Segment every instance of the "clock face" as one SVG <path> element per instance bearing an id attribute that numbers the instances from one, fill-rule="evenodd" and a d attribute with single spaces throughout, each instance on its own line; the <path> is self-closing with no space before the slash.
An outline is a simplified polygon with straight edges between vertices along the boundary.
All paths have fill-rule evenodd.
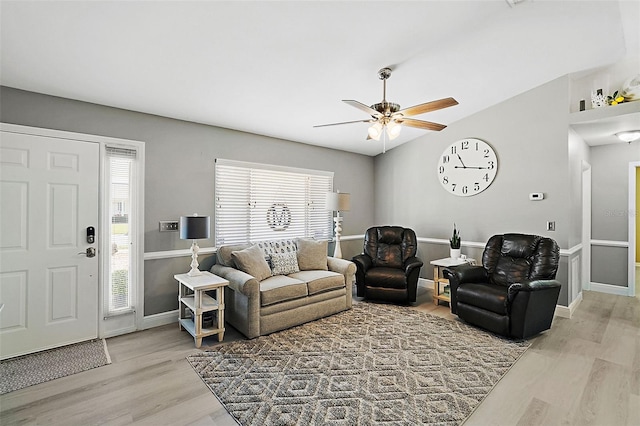
<path id="1" fill-rule="evenodd" d="M 447 191 L 458 196 L 470 196 L 478 194 L 488 188 L 495 178 L 498 167 L 498 159 L 492 147 L 482 140 L 470 138 L 461 140 L 451 144 L 442 154 L 437 165 L 437 176 L 440 183 Z"/>

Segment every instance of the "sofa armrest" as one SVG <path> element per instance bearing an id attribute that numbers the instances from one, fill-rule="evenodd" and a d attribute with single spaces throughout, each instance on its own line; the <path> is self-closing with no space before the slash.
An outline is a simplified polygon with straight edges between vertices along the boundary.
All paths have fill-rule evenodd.
<path id="1" fill-rule="evenodd" d="M 351 309 L 352 303 L 352 294 L 353 282 L 355 281 L 356 265 L 352 262 L 348 260 L 328 256 L 327 259 L 328 268 L 329 270 L 343 275 L 345 279 L 345 283 L 347 302 L 347 307 Z"/>
<path id="2" fill-rule="evenodd" d="M 339 273 L 345 275 L 345 277 L 354 275 L 356 271 L 356 267 L 354 263 L 348 260 L 328 256 L 327 259 L 328 270 Z"/>
<path id="3" fill-rule="evenodd" d="M 235 291 L 239 292 L 248 297 L 260 297 L 259 284 L 256 278 L 244 272 L 237 269 L 216 264 L 211 268 L 211 272 L 229 281 L 229 287 Z"/>

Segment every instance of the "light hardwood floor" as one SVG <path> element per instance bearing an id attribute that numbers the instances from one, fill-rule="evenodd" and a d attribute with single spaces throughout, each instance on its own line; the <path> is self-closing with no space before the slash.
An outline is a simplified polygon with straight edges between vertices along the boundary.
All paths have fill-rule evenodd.
<path id="1" fill-rule="evenodd" d="M 497 385 L 466 422 L 464 426 L 479 425 L 592 425 L 600 426 L 640 425 L 640 299 L 585 292 L 583 301 L 572 320 L 555 317 L 552 329 L 533 339 L 532 346 Z M 236 424 L 191 368 L 184 357 L 196 351 L 193 339 L 176 324 L 108 339 L 108 348 L 113 361 L 110 365 L 38 385 L 0 396 L 0 424 L 91 425 L 95 424 L 196 425 L 232 425 Z M 446 306 L 434 306 L 431 300 L 431 290 L 420 287 L 418 304 L 412 308 L 455 320 Z M 239 333 L 228 326 L 224 342 L 242 339 Z M 203 348 L 219 344 L 214 337 L 204 339 Z"/>

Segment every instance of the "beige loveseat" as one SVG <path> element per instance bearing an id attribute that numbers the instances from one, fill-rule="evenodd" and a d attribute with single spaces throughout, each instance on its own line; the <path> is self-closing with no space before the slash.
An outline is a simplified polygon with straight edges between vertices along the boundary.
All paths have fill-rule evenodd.
<path id="1" fill-rule="evenodd" d="M 230 284 L 225 294 L 225 320 L 248 338 L 253 338 L 298 325 L 352 308 L 352 287 L 355 277 L 355 266 L 352 262 L 327 256 L 327 242 L 304 239 L 297 240 L 265 241 L 252 244 L 225 246 L 217 248 L 216 263 L 211 267 L 211 272 L 228 280 Z"/>

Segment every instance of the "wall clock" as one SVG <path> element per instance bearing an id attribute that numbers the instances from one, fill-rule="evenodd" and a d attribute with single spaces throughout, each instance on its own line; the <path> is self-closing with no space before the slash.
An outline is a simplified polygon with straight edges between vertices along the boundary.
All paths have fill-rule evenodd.
<path id="1" fill-rule="evenodd" d="M 478 194 L 488 188 L 495 178 L 498 167 L 498 159 L 494 150 L 489 144 L 479 139 L 470 138 L 458 141 L 452 144 L 442 153 L 437 166 L 437 174 L 440 184 L 449 192 L 458 196 L 470 196 Z"/>

